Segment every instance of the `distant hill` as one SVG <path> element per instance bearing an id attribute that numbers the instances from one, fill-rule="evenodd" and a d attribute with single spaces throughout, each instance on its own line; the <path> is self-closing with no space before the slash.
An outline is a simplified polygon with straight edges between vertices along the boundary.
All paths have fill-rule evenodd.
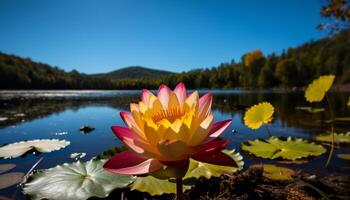
<path id="1" fill-rule="evenodd" d="M 255 50 L 247 53 L 242 56 L 241 60 L 237 62 L 233 61 L 220 64 L 216 67 L 191 70 L 187 72 L 177 73 L 141 67 L 137 66 L 124 68 L 112 72 L 89 75 L 83 74 L 75 70 L 67 72 L 59 68 L 42 63 L 33 61 L 29 59 L 3 53 L 0 52 L 0 89 L 140 89 L 144 88 L 155 89 L 163 82 L 173 88 L 178 82 L 184 82 L 188 88 L 213 88 L 217 89 L 242 87 L 249 88 L 256 88 L 261 87 L 265 88 L 278 87 L 303 87 L 309 83 L 318 76 L 331 73 L 336 75 L 336 84 L 342 85 L 350 83 L 350 30 L 345 30 L 335 35 L 318 40 L 308 42 L 297 47 L 286 49 L 280 54 L 276 54 L 264 55 L 260 50 Z"/>
<path id="2" fill-rule="evenodd" d="M 163 76 L 174 74 L 173 72 L 166 71 L 154 69 L 138 66 L 129 66 L 131 67 L 127 67 L 116 70 L 111 72 L 105 73 L 96 74 L 88 75 L 92 77 L 111 79 L 111 80 L 128 79 L 133 79 L 152 78 L 159 78 Z"/>

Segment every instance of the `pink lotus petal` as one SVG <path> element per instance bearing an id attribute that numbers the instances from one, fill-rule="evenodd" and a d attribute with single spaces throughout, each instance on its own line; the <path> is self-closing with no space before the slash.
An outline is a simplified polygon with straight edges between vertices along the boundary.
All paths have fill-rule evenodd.
<path id="1" fill-rule="evenodd" d="M 231 120 L 223 120 L 225 121 L 221 121 L 213 123 L 213 125 L 210 131 L 209 136 L 206 140 L 206 142 L 211 142 L 209 141 L 213 140 L 221 135 L 231 123 L 233 121 Z"/>
<path id="2" fill-rule="evenodd" d="M 125 151 L 123 152 L 118 154 L 113 157 L 104 164 L 104 169 L 110 172 L 114 173 L 130 175 L 137 175 L 146 174 L 152 172 L 153 172 L 159 169 L 163 166 L 158 160 L 152 159 L 144 159 L 129 151 Z"/>
<path id="3" fill-rule="evenodd" d="M 135 120 L 131 114 L 132 113 L 124 112 L 120 112 L 120 115 L 125 124 L 133 131 L 137 133 L 139 135 L 143 135 L 143 132 L 142 131 L 135 121 Z"/>
<path id="4" fill-rule="evenodd" d="M 162 84 L 159 88 L 157 98 L 158 96 L 158 98 L 162 104 L 165 109 L 167 109 L 170 96 L 171 92 L 171 91 L 166 85 Z"/>
<path id="5" fill-rule="evenodd" d="M 207 156 L 193 156 L 192 158 L 195 160 L 202 162 L 216 165 L 225 166 L 237 167 L 237 163 L 235 162 L 233 158 L 226 154 L 222 152 L 217 152 L 219 153 L 213 154 L 212 155 L 205 157 Z"/>
<path id="6" fill-rule="evenodd" d="M 202 117 L 207 116 L 209 112 L 210 114 L 212 103 L 212 99 L 213 97 L 211 93 L 208 93 L 206 94 L 201 97 L 200 96 L 199 103 L 199 116 Z"/>
<path id="7" fill-rule="evenodd" d="M 152 93 L 148 90 L 147 89 L 143 89 L 142 91 L 141 98 L 141 99 L 147 106 L 150 100 L 151 95 L 153 95 L 153 93 Z"/>
<path id="8" fill-rule="evenodd" d="M 176 95 L 181 106 L 183 106 L 184 103 L 186 99 L 188 94 L 187 95 L 187 91 L 184 83 L 180 82 L 176 87 L 174 90 L 174 92 Z"/>
<path id="9" fill-rule="evenodd" d="M 135 134 L 131 132 L 129 128 L 118 126 L 114 126 L 113 125 L 112 130 L 115 134 L 128 148 L 136 153 L 143 154 L 149 153 L 144 150 L 147 149 L 148 149 L 149 145 L 144 140 L 140 138 Z"/>
<path id="10" fill-rule="evenodd" d="M 217 138 L 217 139 L 211 141 L 203 144 L 192 147 L 191 150 L 190 154 L 194 156 L 202 156 L 206 157 L 209 155 L 216 154 L 216 153 L 221 151 L 227 147 L 228 141 L 220 139 Z"/>

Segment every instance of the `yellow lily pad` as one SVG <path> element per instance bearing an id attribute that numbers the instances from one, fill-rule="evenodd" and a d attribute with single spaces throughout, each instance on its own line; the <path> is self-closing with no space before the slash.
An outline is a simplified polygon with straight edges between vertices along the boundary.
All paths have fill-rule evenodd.
<path id="1" fill-rule="evenodd" d="M 271 159 L 277 159 L 279 158 L 289 160 L 295 160 L 308 157 L 309 156 L 317 156 L 322 154 L 326 152 L 326 149 L 320 145 L 317 145 L 304 140 L 300 138 L 292 138 L 290 137 L 286 140 L 282 140 L 277 137 L 272 136 L 267 140 L 260 140 L 248 141 L 242 144 L 242 150 L 248 151 L 249 153 L 253 154 L 258 157 L 266 158 Z"/>
<path id="2" fill-rule="evenodd" d="M 331 87 L 334 81 L 335 77 L 334 75 L 323 75 L 325 76 L 321 76 L 313 81 L 313 82 L 309 84 L 305 92 L 305 97 L 308 102 L 318 102 L 322 101 L 326 93 Z"/>
<path id="3" fill-rule="evenodd" d="M 272 180 L 289 180 L 293 179 L 292 177 L 295 173 L 295 171 L 289 168 L 276 166 L 277 165 L 265 164 L 261 165 L 257 164 L 253 165 L 250 166 L 252 167 L 263 167 L 263 176 Z"/>
<path id="4" fill-rule="evenodd" d="M 349 160 L 350 160 L 350 154 L 337 154 L 337 157 L 342 159 Z"/>
<path id="5" fill-rule="evenodd" d="M 252 129 L 256 129 L 260 128 L 263 124 L 266 124 L 272 121 L 272 117 L 274 112 L 274 108 L 270 103 L 266 102 L 263 102 L 253 106 L 247 110 L 244 116 L 244 122 L 246 126 Z"/>
<path id="6" fill-rule="evenodd" d="M 335 142 L 340 143 L 350 143 L 350 132 L 346 133 L 334 133 Z M 314 139 L 318 141 L 325 142 L 332 142 L 332 137 L 333 139 L 332 133 L 329 133 L 321 135 L 315 137 Z"/>

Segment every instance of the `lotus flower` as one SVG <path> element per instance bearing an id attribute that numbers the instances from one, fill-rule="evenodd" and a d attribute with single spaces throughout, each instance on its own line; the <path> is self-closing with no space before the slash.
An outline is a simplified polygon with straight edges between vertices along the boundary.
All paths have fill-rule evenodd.
<path id="1" fill-rule="evenodd" d="M 161 85 L 156 96 L 148 90 L 142 90 L 142 100 L 137 104 L 134 103 L 130 104 L 131 113 L 127 112 L 121 112 L 120 114 L 127 127 L 113 126 L 112 129 L 116 135 L 128 148 L 128 150 L 118 154 L 111 158 L 103 167 L 108 171 L 114 173 L 133 175 L 147 174 L 161 169 L 165 166 L 180 166 L 181 163 L 188 162 L 190 158 L 202 162 L 226 166 L 236 166 L 235 161 L 229 156 L 221 151 L 227 146 L 228 142 L 222 139 L 218 138 L 230 124 L 232 120 L 227 120 L 214 123 L 214 116 L 211 110 L 212 100 L 212 96 L 209 92 L 200 98 L 197 90 L 189 95 L 183 83 L 179 83 L 173 92 L 165 85 Z"/>

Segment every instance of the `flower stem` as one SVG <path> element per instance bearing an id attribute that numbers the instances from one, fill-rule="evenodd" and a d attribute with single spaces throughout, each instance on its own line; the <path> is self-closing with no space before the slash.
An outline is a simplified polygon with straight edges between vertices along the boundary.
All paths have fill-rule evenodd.
<path id="1" fill-rule="evenodd" d="M 330 163 L 332 156 L 332 155 L 334 151 L 335 143 L 334 126 L 334 115 L 331 103 L 331 101 L 328 95 L 326 95 L 326 98 L 330 113 L 331 117 L 331 128 L 332 140 L 331 147 L 328 157 L 325 167 L 329 167 L 328 166 Z"/>
<path id="2" fill-rule="evenodd" d="M 184 199 L 182 198 L 183 196 L 182 191 L 182 187 L 183 183 L 182 182 L 182 178 L 177 178 L 176 181 L 176 200 L 180 200 Z"/>

